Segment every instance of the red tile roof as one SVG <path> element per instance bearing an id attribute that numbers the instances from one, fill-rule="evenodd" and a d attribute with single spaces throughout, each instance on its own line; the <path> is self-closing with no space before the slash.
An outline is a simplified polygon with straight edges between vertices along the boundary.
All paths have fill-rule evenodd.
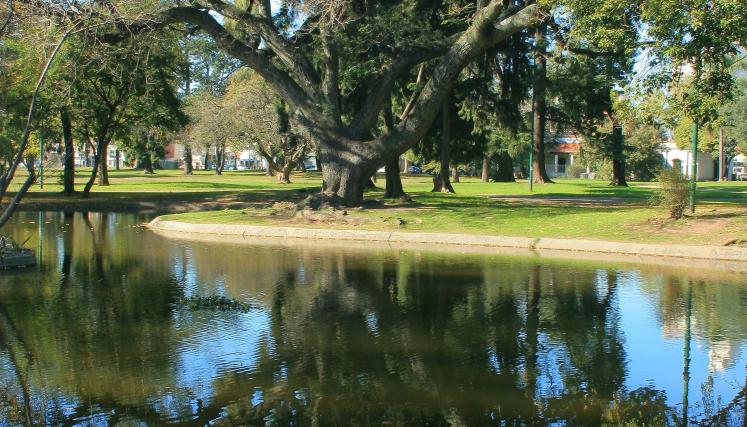
<path id="1" fill-rule="evenodd" d="M 551 145 L 547 152 L 554 153 L 569 153 L 574 154 L 580 151 L 581 144 L 577 143 L 557 143 L 559 144 Z"/>

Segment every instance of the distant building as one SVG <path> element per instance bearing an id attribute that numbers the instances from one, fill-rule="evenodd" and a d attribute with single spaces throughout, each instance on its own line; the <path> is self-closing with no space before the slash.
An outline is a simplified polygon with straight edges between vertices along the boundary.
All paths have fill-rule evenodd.
<path id="1" fill-rule="evenodd" d="M 119 150 L 116 145 L 111 145 L 108 147 L 107 158 L 107 165 L 109 168 L 124 167 L 127 159 L 125 155 L 124 150 Z M 116 158 L 119 157 L 119 159 Z"/>
<path id="2" fill-rule="evenodd" d="M 184 146 L 175 142 L 171 142 L 164 147 L 164 157 L 160 160 L 160 164 L 163 169 L 178 169 L 183 166 Z"/>
<path id="3" fill-rule="evenodd" d="M 93 167 L 94 154 L 93 150 L 89 145 L 85 150 L 81 150 L 76 146 L 74 150 L 74 165 L 77 167 Z M 107 149 L 107 168 L 117 168 L 117 157 L 119 157 L 119 166 L 123 167 L 127 165 L 127 159 L 124 150 L 118 150 L 116 145 L 110 144 Z"/>
<path id="4" fill-rule="evenodd" d="M 581 149 L 582 141 L 579 135 L 576 131 L 566 131 L 557 133 L 547 133 L 545 137 L 546 144 L 545 163 L 545 167 L 548 174 L 551 178 L 569 176 L 570 168 L 578 159 Z"/>
<path id="5" fill-rule="evenodd" d="M 673 142 L 662 143 L 662 154 L 666 166 L 673 169 L 681 171 L 687 178 L 691 178 L 692 164 L 693 160 L 690 150 L 682 150 Z M 697 158 L 697 171 L 696 180 L 700 181 L 713 180 L 717 173 L 715 169 L 715 162 L 712 154 L 699 152 Z"/>
<path id="6" fill-rule="evenodd" d="M 225 155 L 224 170 L 249 170 L 264 169 L 266 165 L 263 158 L 252 148 L 247 148 L 238 152 L 226 151 Z M 164 169 L 178 169 L 183 167 L 184 149 L 184 145 L 179 143 L 172 142 L 165 147 L 165 152 L 161 164 Z M 204 147 L 193 147 L 192 154 L 192 160 L 193 168 L 199 170 L 205 169 L 205 163 L 207 160 L 207 168 L 212 170 L 215 166 L 216 152 L 216 147 L 210 146 L 206 152 Z"/>

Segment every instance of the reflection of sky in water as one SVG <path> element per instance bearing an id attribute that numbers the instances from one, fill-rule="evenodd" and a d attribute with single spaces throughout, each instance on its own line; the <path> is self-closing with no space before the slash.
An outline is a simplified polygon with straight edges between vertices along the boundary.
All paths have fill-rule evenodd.
<path id="1" fill-rule="evenodd" d="M 631 276 L 626 280 L 621 281 L 618 296 L 621 329 L 624 333 L 628 372 L 626 386 L 630 390 L 645 386 L 651 386 L 667 392 L 667 404 L 680 407 L 683 400 L 684 342 L 684 332 L 678 337 L 666 337 L 656 313 L 658 301 L 640 288 L 641 281 Z M 714 358 L 719 356 L 706 341 L 695 339 L 694 327 L 690 350 L 690 367 L 689 402 L 697 410 L 690 415 L 700 415 L 703 398 L 711 398 L 704 395 L 703 391 L 712 374 L 713 399 L 721 397 L 723 403 L 728 402 L 744 385 L 745 368 L 747 360 L 736 351 L 729 356 L 736 356 L 723 369 L 712 371 L 709 367 L 713 366 Z M 745 342 L 733 344 L 744 349 Z"/>
<path id="2" fill-rule="evenodd" d="M 187 333 L 178 345 L 178 349 L 174 354 L 174 368 L 180 387 L 189 388 L 196 398 L 208 400 L 213 394 L 213 380 L 228 372 L 237 373 L 249 373 L 257 367 L 259 350 L 264 347 L 271 351 L 270 314 L 263 310 L 253 310 L 248 313 L 219 313 L 211 312 L 187 313 L 176 318 L 176 330 L 183 329 Z"/>

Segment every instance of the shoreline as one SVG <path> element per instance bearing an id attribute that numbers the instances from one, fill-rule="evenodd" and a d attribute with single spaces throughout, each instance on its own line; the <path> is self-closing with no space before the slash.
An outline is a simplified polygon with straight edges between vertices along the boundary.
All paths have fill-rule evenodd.
<path id="1" fill-rule="evenodd" d="M 417 246 L 424 248 L 447 247 L 457 248 L 516 249 L 531 252 L 550 252 L 572 254 L 599 254 L 604 255 L 653 258 L 661 260 L 672 260 L 715 261 L 740 264 L 747 268 L 747 248 L 723 246 L 670 245 L 576 239 L 542 238 L 440 233 L 381 231 L 268 226 L 237 224 L 190 223 L 165 220 L 158 217 L 146 225 L 149 229 L 165 232 L 232 237 L 292 240 L 318 242 L 372 242 L 380 245 Z"/>

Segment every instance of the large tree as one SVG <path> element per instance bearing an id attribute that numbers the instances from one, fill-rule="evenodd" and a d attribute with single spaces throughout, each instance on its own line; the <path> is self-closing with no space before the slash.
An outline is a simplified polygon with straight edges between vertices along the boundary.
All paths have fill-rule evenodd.
<path id="1" fill-rule="evenodd" d="M 219 47 L 262 76 L 293 112 L 292 121 L 317 145 L 323 173 L 323 192 L 314 201 L 353 206 L 361 203 L 366 182 L 387 160 L 404 152 L 424 136 L 437 116 L 457 77 L 467 64 L 500 41 L 535 24 L 539 19 L 539 5 L 532 2 L 493 0 L 475 12 L 473 3 L 464 5 L 468 18 L 459 20 L 467 25 L 438 26 L 438 32 L 427 18 L 419 14 L 419 9 L 433 11 L 434 16 L 448 10 L 437 10 L 431 6 L 412 2 L 364 4 L 354 2 L 343 8 L 334 8 L 329 2 L 305 3 L 306 10 L 294 12 L 307 17 L 298 31 L 292 32 L 271 16 L 269 1 L 256 2 L 250 11 L 220 0 L 209 0 L 190 6 L 161 7 L 145 18 L 120 23 L 121 30 L 109 33 L 104 39 L 113 43 L 130 38 L 135 33 L 162 28 L 178 23 L 186 23 L 199 28 L 215 40 Z M 418 65 L 428 60 L 436 60 L 431 73 L 408 115 L 391 129 L 375 138 L 371 135 L 396 79 Z M 396 33 L 372 34 L 367 43 L 372 61 L 371 67 L 355 81 L 365 90 L 341 91 L 341 74 L 356 71 L 341 68 L 340 52 L 354 35 L 367 34 L 376 20 L 397 15 L 404 21 Z M 225 20 L 240 22 L 243 30 L 262 39 L 260 45 L 226 29 Z M 342 105 L 359 105 L 355 110 L 346 108 L 344 117 Z M 224 18 L 223 24 L 216 14 Z"/>
<path id="2" fill-rule="evenodd" d="M 219 0 L 195 0 L 186 5 L 182 2 L 142 2 L 151 9 L 132 19 L 121 19 L 103 39 L 111 43 L 121 42 L 140 32 L 162 29 L 181 23 L 203 30 L 224 51 L 260 74 L 291 109 L 293 122 L 315 142 L 323 171 L 322 195 L 312 200 L 335 204 L 356 205 L 361 203 L 365 184 L 378 168 L 422 139 L 438 116 L 458 77 L 465 67 L 499 42 L 522 31 L 532 32 L 536 25 L 555 15 L 560 27 L 569 26 L 572 31 L 562 31 L 563 41 L 574 49 L 619 53 L 619 40 L 628 40 L 627 33 L 641 27 L 633 18 L 643 16 L 655 34 L 663 39 L 671 35 L 680 38 L 672 43 L 687 44 L 687 33 L 678 32 L 687 18 L 687 3 L 670 0 L 657 0 L 652 2 L 607 0 L 499 0 L 471 2 L 383 1 L 284 1 L 274 17 L 268 0 L 244 3 Z M 410 112 L 389 130 L 374 136 L 373 129 L 390 98 L 394 82 L 424 62 L 432 64 Z M 704 33 L 743 41 L 743 27 L 732 21 L 730 25 L 713 26 L 717 31 Z M 740 0 L 698 1 L 744 17 L 744 2 Z M 64 0 L 22 0 L 41 4 L 59 13 L 68 14 L 89 6 L 77 4 L 73 11 Z M 91 7 L 100 7 L 103 15 L 116 14 L 119 9 L 105 6 L 112 1 L 89 3 Z M 669 4 L 680 14 L 668 21 L 659 19 L 670 14 L 661 12 Z M 367 57 L 369 61 L 348 61 L 350 51 Z M 628 46 L 624 44 L 622 53 L 629 54 Z M 381 25 L 396 21 L 397 25 Z M 672 31 L 657 31 L 661 27 Z"/>
<path id="3" fill-rule="evenodd" d="M 179 120 L 179 102 L 175 96 L 179 58 L 175 42 L 162 36 L 146 35 L 132 39 L 108 49 L 99 45 L 94 33 L 75 41 L 65 53 L 64 64 L 69 66 L 64 73 L 71 102 L 73 126 L 87 152 L 90 146 L 93 155 L 93 168 L 89 179 L 84 188 L 83 195 L 87 197 L 98 176 L 100 185 L 108 185 L 107 159 L 109 145 L 113 139 L 130 140 L 142 135 L 145 128 L 164 127 Z M 131 132 L 138 136 L 132 138 Z"/>

